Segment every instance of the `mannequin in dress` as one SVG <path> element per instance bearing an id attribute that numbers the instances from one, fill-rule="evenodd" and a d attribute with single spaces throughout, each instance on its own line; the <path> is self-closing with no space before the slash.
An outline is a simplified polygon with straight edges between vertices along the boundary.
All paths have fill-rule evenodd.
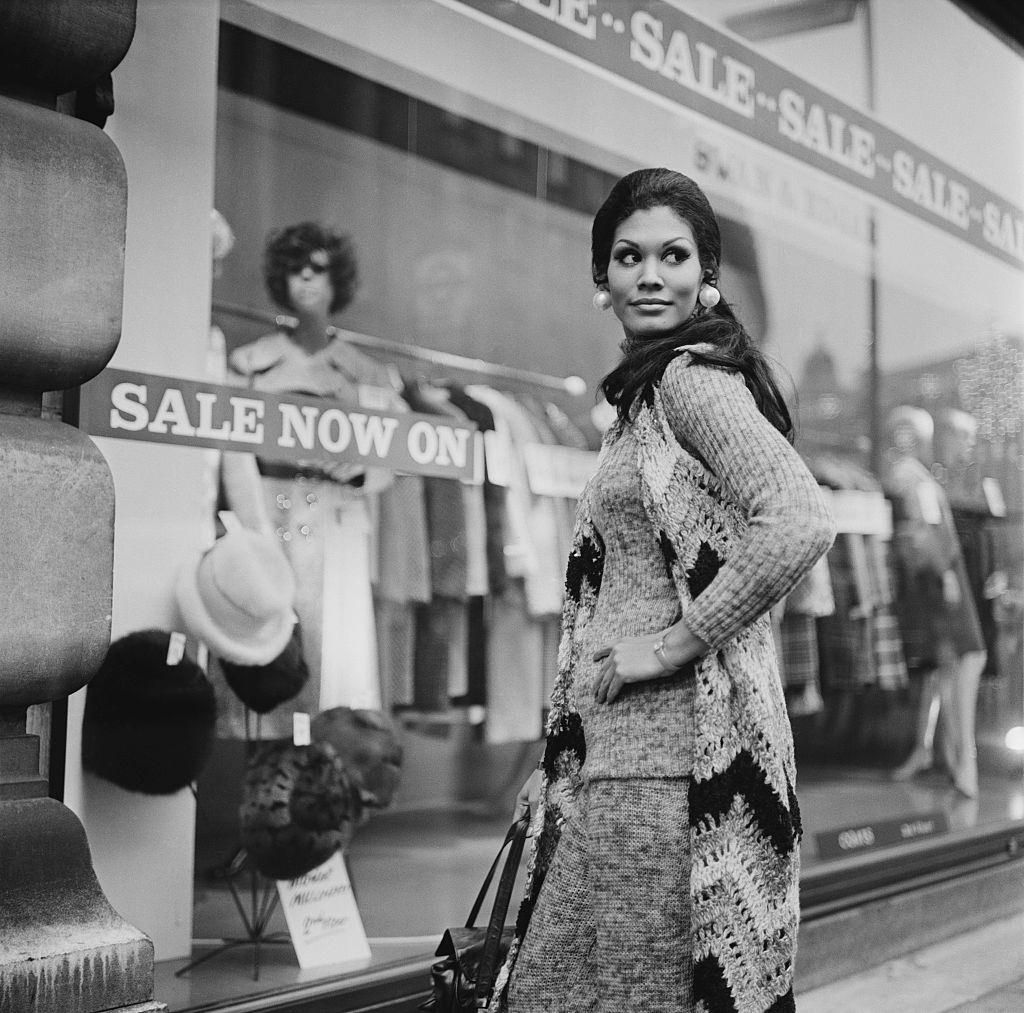
<path id="1" fill-rule="evenodd" d="M 229 507 L 246 527 L 272 532 L 279 540 L 295 571 L 297 590 L 295 604 L 310 681 L 294 701 L 262 718 L 262 737 L 290 736 L 293 710 L 313 714 L 333 706 L 379 709 L 381 702 L 371 585 L 371 520 L 366 498 L 391 483 L 389 472 L 347 463 L 298 462 L 289 465 L 259 460 L 261 494 L 252 496 L 250 484 L 233 483 L 225 471 L 224 492 Z M 357 269 L 354 249 L 349 239 L 310 221 L 285 228 L 270 237 L 265 251 L 264 276 L 270 297 L 298 322 L 295 327 L 278 329 L 230 353 L 228 362 L 234 381 L 257 391 L 301 393 L 374 409 L 390 409 L 400 402 L 385 366 L 353 347 L 331 323 L 332 316 L 344 309 L 355 295 Z"/>
<path id="2" fill-rule="evenodd" d="M 979 421 L 964 410 L 949 408 L 938 414 L 936 421 L 936 461 L 941 466 L 937 470 L 950 503 L 966 569 L 969 588 L 979 619 L 986 651 L 986 662 L 981 675 L 993 677 L 999 674 L 997 603 L 1007 589 L 1008 580 L 997 531 L 1006 511 L 1003 495 L 996 478 L 984 475 L 977 451 Z"/>
<path id="3" fill-rule="evenodd" d="M 886 420 L 889 443 L 882 482 L 893 504 L 895 526 L 893 543 L 898 585 L 897 605 L 908 668 L 922 680 L 914 747 L 908 759 L 892 774 L 897 781 L 909 779 L 933 766 L 935 737 L 938 721 L 943 720 L 944 758 L 958 792 L 972 798 L 977 796 L 978 784 L 974 723 L 978 679 L 985 663 L 985 651 L 976 610 L 969 591 L 966 572 L 949 502 L 943 489 L 932 475 L 934 423 L 928 411 L 910 406 L 898 406 Z"/>

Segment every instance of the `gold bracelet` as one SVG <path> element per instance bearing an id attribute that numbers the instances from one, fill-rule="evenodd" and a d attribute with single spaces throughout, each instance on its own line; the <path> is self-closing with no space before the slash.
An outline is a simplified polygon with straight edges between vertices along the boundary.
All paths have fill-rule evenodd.
<path id="1" fill-rule="evenodd" d="M 668 661 L 665 655 L 665 639 L 663 635 L 654 645 L 653 650 L 657 659 L 667 674 L 676 672 L 678 670 L 676 666 L 671 665 Z"/>

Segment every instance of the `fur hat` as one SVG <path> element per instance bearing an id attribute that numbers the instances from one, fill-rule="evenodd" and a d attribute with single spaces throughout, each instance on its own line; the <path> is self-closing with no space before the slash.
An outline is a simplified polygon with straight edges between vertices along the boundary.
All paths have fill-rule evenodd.
<path id="1" fill-rule="evenodd" d="M 310 674 L 303 653 L 300 629 L 296 622 L 290 640 L 282 652 L 269 664 L 258 666 L 239 665 L 221 658 L 220 665 L 226 681 L 235 694 L 247 707 L 260 714 L 266 713 L 282 703 L 296 696 L 306 683 Z"/>
<path id="2" fill-rule="evenodd" d="M 207 761 L 213 742 L 216 707 L 214 691 L 201 668 L 186 656 L 176 666 L 166 664 L 170 634 L 160 630 L 146 630 L 130 634 L 112 644 L 87 691 L 82 732 L 82 758 L 83 768 L 128 790 L 157 795 L 174 793 L 194 781 Z"/>
<path id="3" fill-rule="evenodd" d="M 314 717 L 311 723 L 311 736 L 314 741 L 330 743 L 359 789 L 363 803 L 374 808 L 383 808 L 390 804 L 398 782 L 404 754 L 393 724 L 381 711 L 351 708 L 342 706 L 325 710 Z"/>
<path id="4" fill-rule="evenodd" d="M 208 550 L 185 564 L 179 572 L 176 589 L 182 619 L 190 633 L 207 644 L 213 654 L 235 664 L 257 666 L 268 664 L 280 655 L 290 640 L 295 619 L 293 608 L 295 581 L 289 562 L 273 538 L 241 527 L 230 529 Z"/>
<path id="5" fill-rule="evenodd" d="M 315 742 L 308 746 L 296 746 L 286 740 L 266 744 L 250 759 L 245 776 L 242 803 L 239 810 L 242 843 L 260 872 L 272 879 L 292 879 L 305 874 L 325 861 L 337 850 L 350 842 L 361 813 L 358 791 L 350 781 L 338 756 L 329 745 Z"/>

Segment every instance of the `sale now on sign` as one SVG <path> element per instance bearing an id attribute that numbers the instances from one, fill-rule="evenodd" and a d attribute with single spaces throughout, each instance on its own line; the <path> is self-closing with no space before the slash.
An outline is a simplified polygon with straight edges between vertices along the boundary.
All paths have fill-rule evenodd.
<path id="1" fill-rule="evenodd" d="M 89 435 L 249 452 L 265 460 L 300 466 L 317 462 L 361 463 L 401 472 L 482 481 L 482 451 L 476 426 L 414 413 L 394 412 L 304 395 L 275 395 L 229 386 L 108 368 L 82 388 L 80 425 Z"/>

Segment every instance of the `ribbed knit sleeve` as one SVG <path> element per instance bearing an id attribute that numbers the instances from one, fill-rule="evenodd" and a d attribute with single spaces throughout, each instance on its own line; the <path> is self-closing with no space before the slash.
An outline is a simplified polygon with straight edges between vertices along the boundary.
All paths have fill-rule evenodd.
<path id="1" fill-rule="evenodd" d="M 740 373 L 696 363 L 684 355 L 672 361 L 666 370 L 660 389 L 667 418 L 680 444 L 706 464 L 745 511 L 750 525 L 710 584 L 683 612 L 682 618 L 693 632 L 717 649 L 779 601 L 833 544 L 836 526 L 818 486 L 796 451 L 759 411 Z"/>

